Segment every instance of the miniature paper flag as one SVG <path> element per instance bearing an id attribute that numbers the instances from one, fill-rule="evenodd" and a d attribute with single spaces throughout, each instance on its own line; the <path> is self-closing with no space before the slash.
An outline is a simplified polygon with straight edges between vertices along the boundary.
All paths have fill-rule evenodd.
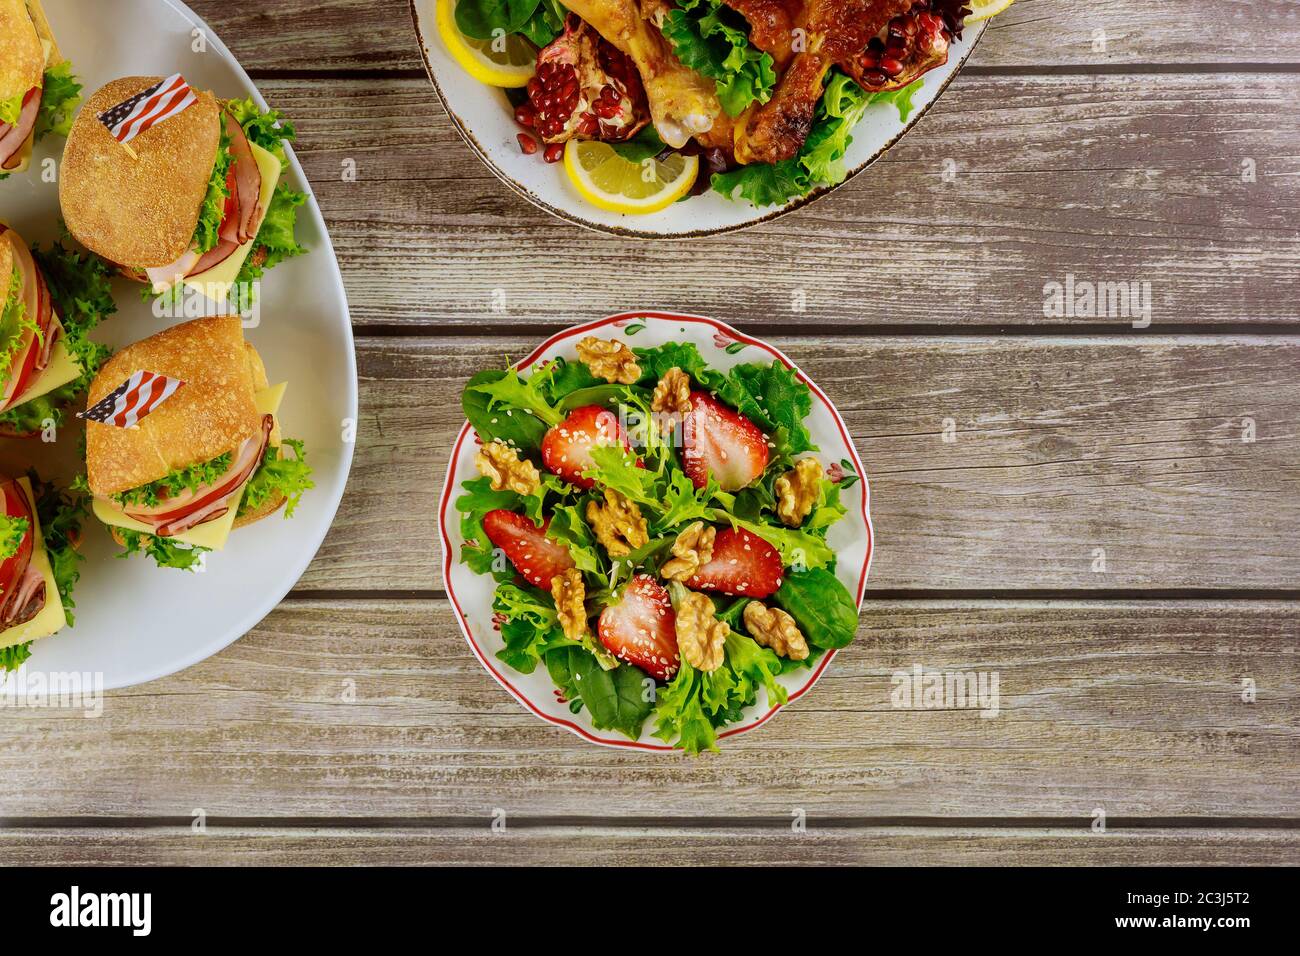
<path id="1" fill-rule="evenodd" d="M 77 417 L 121 428 L 133 427 L 185 384 L 181 380 L 142 370 L 132 375 L 103 399 L 83 412 L 78 413 Z"/>
<path id="2" fill-rule="evenodd" d="M 98 118 L 119 142 L 125 144 L 150 128 L 180 113 L 197 101 L 195 93 L 178 72 L 115 106 L 98 114 Z"/>

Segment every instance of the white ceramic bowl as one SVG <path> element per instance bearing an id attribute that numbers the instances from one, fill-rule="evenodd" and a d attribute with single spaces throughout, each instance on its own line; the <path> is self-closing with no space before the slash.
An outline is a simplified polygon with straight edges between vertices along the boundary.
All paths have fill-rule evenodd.
<path id="1" fill-rule="evenodd" d="M 225 551 L 209 555 L 203 574 L 159 568 L 147 556 L 116 560 L 117 549 L 99 522 L 88 518 L 81 580 L 75 589 L 76 625 L 36 644 L 26 671 L 102 673 L 106 688 L 126 687 L 169 674 L 213 655 L 254 627 L 291 589 L 311 561 L 332 522 L 347 479 L 354 445 L 345 438 L 345 423 L 357 418 L 356 368 L 346 295 L 325 225 L 313 196 L 299 212 L 298 238 L 311 252 L 277 266 L 262 280 L 261 324 L 245 333 L 263 356 L 271 382 L 290 382 L 280 415 L 286 435 L 304 439 L 316 483 L 289 521 L 278 514 L 233 533 Z M 119 76 L 182 73 L 189 82 L 225 97 L 261 96 L 236 60 L 204 22 L 178 0 L 43 0 L 58 43 L 89 93 Z M 64 140 L 51 136 L 37 146 L 31 170 L 0 183 L 0 215 L 28 241 L 44 244 L 56 237 L 59 214 L 58 185 L 41 181 L 41 161 L 61 156 Z M 0 465 L 12 473 L 34 464 L 44 476 L 62 482 L 85 466 L 77 458 L 80 426 L 67 425 L 57 442 L 0 440 Z M 140 299 L 139 286 L 119 279 L 113 286 L 118 310 L 92 337 L 118 348 L 184 320 L 159 320 Z M 310 195 L 311 189 L 292 151 L 286 182 Z M 207 52 L 194 53 L 196 31 L 203 31 Z"/>
<path id="2" fill-rule="evenodd" d="M 563 219 L 599 231 L 642 238 L 687 237 L 724 233 L 778 217 L 828 194 L 839 186 L 823 187 L 784 206 L 757 208 L 745 201 L 731 201 L 712 191 L 651 215 L 628 215 L 602 210 L 591 205 L 572 188 L 561 166 L 543 163 L 539 155 L 523 155 L 516 138 L 521 131 L 504 92 L 476 81 L 453 59 L 440 37 L 435 16 L 436 0 L 411 0 L 411 11 L 427 71 L 445 107 L 466 143 L 503 182 L 529 201 Z M 876 160 L 917 122 L 962 67 L 987 26 L 987 21 L 968 25 L 951 50 L 947 64 L 926 74 L 914 100 L 915 108 L 906 123 L 900 121 L 897 110 L 887 102 L 873 105 L 855 131 L 846 160 L 851 178 Z"/>
<path id="3" fill-rule="evenodd" d="M 619 339 L 637 347 L 653 347 L 672 341 L 694 343 L 708 364 L 724 371 L 738 364 L 777 360 L 794 370 L 812 391 L 813 407 L 807 423 L 820 458 L 827 464 L 848 459 L 862 480 L 841 493 L 848 514 L 830 529 L 828 541 L 837 553 L 837 575 L 861 607 L 873 546 L 867 476 L 843 420 L 821 389 L 776 348 L 711 318 L 650 311 L 623 313 L 556 333 L 516 365 L 522 370 L 561 356 L 576 361 L 576 341 L 589 334 Z M 446 587 L 469 647 L 488 672 L 526 708 L 543 720 L 565 728 L 593 743 L 666 752 L 673 748 L 650 736 L 654 719 L 648 719 L 640 740 L 634 741 L 614 731 L 595 729 L 585 708 L 573 715 L 543 666 L 528 676 L 509 668 L 495 656 L 505 644 L 493 624 L 492 601 L 496 583 L 488 576 L 474 573 L 458 559 L 464 542 L 454 504 L 463 483 L 478 477 L 473 461 L 478 440 L 473 428 L 466 421 L 453 447 L 447 480 L 440 499 L 439 520 Z M 792 703 L 812 687 L 829 666 L 836 652 L 827 651 L 815 668 L 784 674 L 780 679 Z M 718 733 L 722 739 L 751 730 L 771 718 L 780 708 L 769 706 L 762 691 L 757 702 L 745 711 L 743 719 Z"/>

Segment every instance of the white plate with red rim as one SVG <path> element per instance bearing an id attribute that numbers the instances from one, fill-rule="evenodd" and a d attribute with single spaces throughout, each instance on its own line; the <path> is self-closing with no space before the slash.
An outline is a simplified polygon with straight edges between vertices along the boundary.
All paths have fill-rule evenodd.
<path id="1" fill-rule="evenodd" d="M 76 625 L 35 643 L 25 673 L 100 673 L 105 689 L 126 687 L 171 674 L 215 654 L 249 631 L 284 598 L 310 563 L 332 522 L 350 469 L 357 412 L 356 368 L 346 295 L 326 228 L 301 166 L 290 149 L 286 183 L 310 197 L 298 213 L 298 240 L 311 251 L 269 270 L 262 282 L 260 324 L 244 333 L 262 355 L 271 381 L 290 383 L 279 415 L 285 435 L 304 439 L 316 486 L 305 494 L 292 520 L 275 515 L 233 533 L 225 550 L 208 556 L 203 574 L 160 568 L 147 556 L 116 560 L 117 547 L 94 517 L 86 519 L 81 579 L 74 590 Z M 267 105 L 244 70 L 205 22 L 178 0 L 114 0 L 110 3 L 81 0 L 42 0 L 60 48 L 89 93 L 120 76 L 181 74 L 193 85 L 225 98 L 254 97 L 264 109 Z M 0 183 L 0 216 L 28 242 L 46 245 L 58 236 L 58 183 L 42 181 L 43 162 L 61 157 L 64 140 L 50 136 L 36 146 L 30 170 Z M 29 464 L 59 485 L 85 466 L 76 457 L 80 426 L 65 425 L 57 442 L 0 440 L 0 468 L 19 475 Z M 91 335 L 117 349 L 186 319 L 159 319 L 140 298 L 140 285 L 116 279 L 113 290 L 118 310 Z"/>
<path id="2" fill-rule="evenodd" d="M 843 185 L 823 186 L 782 206 L 755 207 L 745 200 L 731 201 L 711 191 L 650 215 L 632 215 L 599 209 L 582 197 L 570 183 L 561 165 L 544 163 L 540 154 L 524 155 L 516 138 L 523 130 L 514 120 L 513 109 L 503 90 L 486 85 L 469 74 L 453 58 L 440 37 L 436 19 L 436 0 L 410 0 L 412 16 L 427 72 L 445 108 L 465 142 L 498 178 L 522 197 L 562 219 L 598 231 L 639 238 L 687 238 L 728 232 L 775 219 L 822 197 Z M 947 63 L 923 75 L 908 121 L 901 121 L 897 109 L 886 102 L 873 104 L 853 134 L 853 141 L 845 160 L 849 173 L 845 183 L 881 157 L 936 101 L 967 60 L 987 26 L 987 20 L 966 25 L 962 38 L 952 44 Z"/>
<path id="3" fill-rule="evenodd" d="M 722 322 L 705 317 L 658 311 L 638 311 L 619 314 L 564 330 L 545 341 L 514 366 L 521 370 L 533 369 L 558 357 L 576 361 L 578 340 L 588 335 L 617 339 L 635 347 L 655 347 L 671 341 L 695 343 L 707 364 L 724 372 L 741 363 L 778 361 L 792 369 L 811 391 L 814 406 L 806 422 L 819 457 L 827 466 L 847 460 L 861 479 L 841 493 L 848 514 L 829 529 L 828 542 L 837 554 L 836 574 L 861 607 L 873 550 L 873 532 L 869 512 L 870 496 L 867 476 L 843 420 L 826 394 L 781 351 Z M 599 745 L 671 752 L 672 746 L 652 737 L 654 713 L 646 721 L 640 739 L 634 741 L 616 731 L 595 729 L 585 708 L 573 715 L 543 666 L 528 676 L 512 669 L 495 656 L 505 645 L 492 619 L 495 582 L 490 576 L 477 574 L 459 560 L 464 541 L 454 504 L 463 483 L 479 477 L 473 461 L 479 441 L 473 427 L 466 421 L 453 446 L 448 474 L 438 508 L 445 586 L 465 638 L 480 663 L 521 704 L 538 717 Z M 779 677 L 792 703 L 812 687 L 829 666 L 837 651 L 829 650 L 812 669 L 797 670 Z M 754 729 L 769 720 L 781 707 L 768 707 L 764 691 L 739 721 L 719 731 L 719 740 Z"/>

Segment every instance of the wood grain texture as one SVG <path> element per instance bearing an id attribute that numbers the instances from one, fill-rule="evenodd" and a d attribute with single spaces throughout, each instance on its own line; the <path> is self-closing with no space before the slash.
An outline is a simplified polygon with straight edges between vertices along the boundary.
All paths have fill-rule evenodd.
<path id="1" fill-rule="evenodd" d="M 825 390 L 845 419 L 870 476 L 877 549 L 868 588 L 945 589 L 1293 588 L 1300 576 L 1294 531 L 1300 524 L 1300 435 L 1296 428 L 1300 391 L 1294 372 L 1300 357 L 1300 339 L 1262 337 L 1120 338 L 778 338 L 773 340 Z M 436 513 L 451 446 L 464 420 L 456 398 L 470 374 L 532 350 L 532 337 L 478 340 L 391 338 L 358 340 L 361 418 L 352 475 L 337 521 L 299 587 L 319 591 L 441 588 Z M 1256 442 L 1242 442 L 1244 421 L 1255 421 Z M 1094 571 L 1098 547 L 1105 550 L 1105 573 Z M 945 419 L 955 426 L 954 442 L 943 441 Z"/>
<path id="2" fill-rule="evenodd" d="M 210 817 L 464 817 L 488 820 L 495 807 L 519 817 L 699 818 L 788 820 L 797 807 L 816 817 L 888 817 L 1067 818 L 1085 827 L 1097 807 L 1112 818 L 1193 817 L 1284 818 L 1300 815 L 1300 651 L 1295 642 L 1300 604 L 1261 601 L 871 601 L 864 611 L 858 639 L 838 657 L 814 689 L 759 729 L 727 740 L 721 753 L 698 758 L 597 747 L 535 718 L 498 686 L 467 649 L 445 601 L 289 601 L 235 646 L 178 675 L 108 696 L 97 720 L 69 710 L 9 710 L 7 744 L 0 752 L 0 817 L 130 816 L 187 819 L 199 807 Z M 1001 704 L 995 718 L 964 710 L 893 707 L 891 676 L 918 664 L 931 671 L 997 671 Z M 1242 702 L 1242 680 L 1255 679 L 1257 701 Z"/>
<path id="3" fill-rule="evenodd" d="M 980 67 L 1092 67 L 1143 63 L 1194 64 L 1229 63 L 1293 63 L 1300 59 L 1300 24 L 1290 0 L 1181 0 L 1176 9 L 1152 7 L 1142 0 L 1092 0 L 1083 11 L 1075 0 L 1022 0 L 994 22 L 971 63 Z M 423 69 L 406 0 L 192 0 L 190 6 L 211 25 L 250 72 L 273 70 L 363 70 L 407 71 Z"/>
<path id="4" fill-rule="evenodd" d="M 1127 74 L 1112 76 L 964 76 L 884 159 L 833 194 L 773 223 L 717 238 L 687 242 L 620 240 L 567 224 L 515 197 L 461 141 L 427 83 L 419 80 L 335 81 L 324 98 L 319 81 L 273 81 L 260 84 L 271 102 L 300 121 L 299 153 L 321 204 L 345 277 L 355 324 L 475 329 L 488 325 L 554 325 L 637 306 L 716 314 L 758 325 L 1013 326 L 1052 324 L 1131 326 L 1130 313 L 1044 315 L 1045 285 L 1072 276 L 1088 282 L 1146 282 L 1151 325 L 1296 321 L 1300 276 L 1300 74 Z M 755 269 L 777 261 L 782 268 L 757 282 Z M 343 163 L 357 163 L 357 181 L 343 182 Z M 1253 163 L 1254 182 L 1243 182 L 1243 163 Z"/>
<path id="5" fill-rule="evenodd" d="M 204 836 L 183 827 L 148 829 L 23 829 L 0 831 L 0 865 L 219 865 L 347 866 L 366 865 L 655 865 L 674 866 L 725 865 L 1034 866 L 1130 866 L 1140 861 L 1148 865 L 1215 866 L 1295 865 L 1300 859 L 1300 833 L 1294 830 L 1165 828 L 1095 834 L 1086 829 L 864 827 L 821 829 L 810 819 L 808 832 L 795 836 L 786 827 L 760 831 L 721 827 L 639 829 L 614 827 L 510 827 L 503 832 L 491 833 L 485 820 L 481 828 L 429 829 L 396 827 L 359 830 L 344 828 L 253 829 L 209 826 Z"/>

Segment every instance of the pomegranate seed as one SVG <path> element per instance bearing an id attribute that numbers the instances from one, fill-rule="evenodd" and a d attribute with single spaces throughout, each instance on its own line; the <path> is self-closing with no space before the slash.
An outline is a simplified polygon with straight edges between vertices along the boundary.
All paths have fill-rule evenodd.
<path id="1" fill-rule="evenodd" d="M 544 153 L 544 158 L 546 162 L 552 164 L 557 163 L 562 159 L 564 152 L 564 145 L 559 143 L 549 144 Z"/>
<path id="2" fill-rule="evenodd" d="M 865 69 L 869 69 L 877 67 L 880 62 L 879 54 L 869 51 L 862 54 L 859 59 L 861 66 Z"/>
<path id="3" fill-rule="evenodd" d="M 543 83 L 535 76 L 529 79 L 526 89 L 530 99 L 536 99 L 543 89 Z"/>
<path id="4" fill-rule="evenodd" d="M 604 101 L 598 101 L 593 108 L 596 114 L 603 119 L 612 119 L 620 115 L 622 111 L 621 106 Z"/>
<path id="5" fill-rule="evenodd" d="M 864 82 L 869 86 L 883 86 L 888 82 L 888 78 L 884 73 L 877 71 L 869 71 L 864 74 Z"/>
<path id="6" fill-rule="evenodd" d="M 886 57 L 880 60 L 879 66 L 882 71 L 890 77 L 895 77 L 902 73 L 903 69 L 903 64 L 896 59 Z"/>
<path id="7" fill-rule="evenodd" d="M 525 127 L 532 127 L 536 121 L 536 115 L 532 107 L 527 104 L 522 104 L 515 109 L 514 115 L 516 122 Z"/>
<path id="8" fill-rule="evenodd" d="M 532 155 L 536 153 L 539 147 L 537 141 L 531 136 L 525 133 L 518 133 L 517 139 L 522 152 L 526 155 Z"/>

